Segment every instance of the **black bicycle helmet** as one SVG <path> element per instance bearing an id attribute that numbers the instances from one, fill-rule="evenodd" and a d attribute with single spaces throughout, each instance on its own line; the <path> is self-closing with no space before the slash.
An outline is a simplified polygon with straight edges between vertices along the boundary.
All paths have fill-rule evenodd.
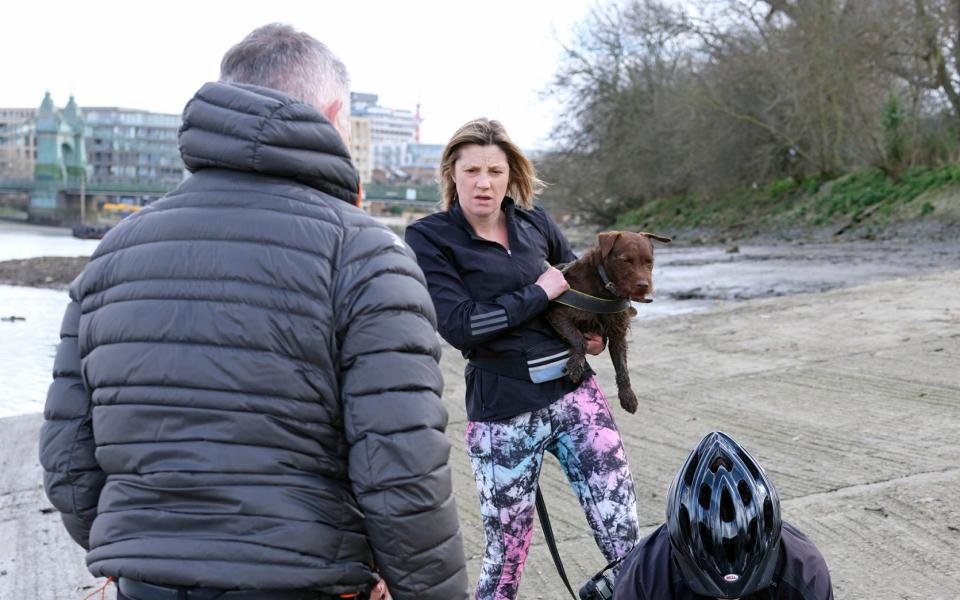
<path id="1" fill-rule="evenodd" d="M 674 557 L 684 579 L 693 592 L 704 596 L 720 598 L 738 598 L 769 587 L 775 574 L 780 552 L 781 519 L 778 495 L 764 471 L 753 457 L 729 436 L 721 432 L 714 432 L 705 436 L 691 453 L 670 486 L 667 502 L 667 526 Z"/>

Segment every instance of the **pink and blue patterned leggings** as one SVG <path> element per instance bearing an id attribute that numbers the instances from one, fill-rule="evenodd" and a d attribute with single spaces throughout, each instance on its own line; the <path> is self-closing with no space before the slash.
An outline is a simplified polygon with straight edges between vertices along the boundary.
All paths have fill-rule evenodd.
<path id="1" fill-rule="evenodd" d="M 592 375 L 577 389 L 545 408 L 499 421 L 486 422 L 470 421 L 466 430 L 465 439 L 477 484 L 486 543 L 484 558 L 476 589 L 476 600 L 513 600 L 516 596 L 531 540 L 535 506 L 536 486 L 545 450 L 557 457 L 583 508 L 598 546 L 607 560 L 611 561 L 625 554 L 638 541 L 639 533 L 634 486 L 621 440 L 606 399 Z"/>

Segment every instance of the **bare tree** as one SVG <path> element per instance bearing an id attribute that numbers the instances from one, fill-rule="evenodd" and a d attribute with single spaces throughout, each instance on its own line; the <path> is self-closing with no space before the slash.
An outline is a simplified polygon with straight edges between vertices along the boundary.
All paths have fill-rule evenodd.
<path id="1" fill-rule="evenodd" d="M 542 162 L 543 174 L 555 184 L 545 198 L 600 222 L 610 222 L 624 211 L 659 197 L 695 194 L 705 196 L 783 177 L 832 176 L 866 165 L 879 165 L 892 172 L 914 161 L 956 154 L 959 143 L 937 129 L 946 108 L 956 118 L 955 92 L 958 88 L 960 0 L 702 0 L 679 7 L 650 0 L 629 0 L 595 8 L 579 29 L 549 90 L 564 102 L 565 112 L 554 133 L 560 148 Z"/>
<path id="2" fill-rule="evenodd" d="M 828 0 L 809 0 L 802 2 L 752 2 L 737 0 L 726 3 L 726 9 L 735 25 L 714 37 L 723 41 L 719 55 L 716 42 L 709 47 L 709 59 L 701 74 L 699 96 L 702 102 L 729 118 L 741 121 L 743 126 L 763 129 L 769 140 L 749 160 L 760 180 L 771 176 L 815 173 L 828 176 L 869 160 L 881 151 L 879 112 L 886 94 L 886 87 L 860 41 L 864 24 L 854 4 Z M 762 152 L 770 153 L 765 161 Z"/>
<path id="3" fill-rule="evenodd" d="M 687 71 L 688 54 L 683 47 L 688 31 L 683 21 L 683 13 L 651 0 L 621 6 L 613 5 L 595 8 L 580 28 L 574 44 L 565 49 L 565 59 L 550 90 L 565 103 L 565 115 L 554 131 L 563 149 L 545 162 L 545 176 L 554 178 L 558 184 L 550 194 L 555 201 L 572 205 L 600 220 L 612 220 L 626 207 L 639 205 L 649 198 L 676 192 L 688 178 L 689 165 L 675 125 L 685 111 L 684 99 L 676 95 L 676 83 Z"/>
<path id="4" fill-rule="evenodd" d="M 960 120 L 960 0 L 889 0 L 882 3 L 883 9 L 876 14 L 874 33 L 870 41 L 878 64 L 913 87 L 938 92 L 950 106 L 955 117 Z"/>

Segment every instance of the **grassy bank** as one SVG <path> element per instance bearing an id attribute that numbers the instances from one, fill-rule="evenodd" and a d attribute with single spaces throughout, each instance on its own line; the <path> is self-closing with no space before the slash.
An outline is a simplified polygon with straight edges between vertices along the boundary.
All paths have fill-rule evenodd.
<path id="1" fill-rule="evenodd" d="M 811 177 L 801 180 L 783 179 L 762 187 L 744 190 L 724 196 L 692 195 L 658 199 L 625 214 L 615 223 L 615 228 L 667 232 L 685 241 L 724 241 L 749 238 L 826 239 L 838 237 L 865 238 L 880 238 L 906 234 L 923 237 L 955 235 L 960 228 L 960 164 L 934 168 L 913 166 L 893 178 L 876 169 L 860 170 L 829 181 Z"/>

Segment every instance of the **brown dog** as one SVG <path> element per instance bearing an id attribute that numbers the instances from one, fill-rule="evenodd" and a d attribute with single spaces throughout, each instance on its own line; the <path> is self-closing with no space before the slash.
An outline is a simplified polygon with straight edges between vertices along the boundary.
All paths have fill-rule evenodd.
<path id="1" fill-rule="evenodd" d="M 573 290 L 607 300 L 630 300 L 640 302 L 652 302 L 648 297 L 653 291 L 652 271 L 654 259 L 654 250 L 651 240 L 668 243 L 671 239 L 657 234 L 614 231 L 599 233 L 597 245 L 588 249 L 582 257 L 564 269 L 564 275 Z M 609 339 L 609 350 L 615 373 L 621 407 L 633 414 L 639 404 L 631 387 L 626 360 L 627 352 L 626 335 L 631 319 L 637 312 L 631 307 L 616 313 L 602 314 L 554 302 L 546 313 L 546 319 L 571 346 L 571 356 L 567 363 L 567 375 L 574 381 L 581 380 L 585 367 L 585 332 L 599 333 Z"/>

